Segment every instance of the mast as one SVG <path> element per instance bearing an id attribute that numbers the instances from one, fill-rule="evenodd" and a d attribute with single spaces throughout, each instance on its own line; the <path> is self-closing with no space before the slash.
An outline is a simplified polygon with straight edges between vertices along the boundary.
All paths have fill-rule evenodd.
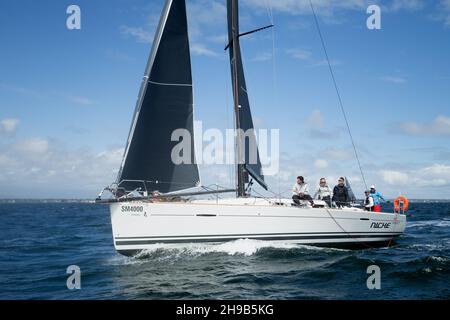
<path id="1" fill-rule="evenodd" d="M 232 33 L 231 42 L 231 48 L 233 51 L 232 65 L 233 79 L 233 93 L 236 127 L 236 142 L 237 158 L 236 156 L 237 163 L 236 167 L 237 187 L 237 197 L 246 197 L 245 186 L 245 172 L 243 154 L 243 143 L 242 130 L 239 130 L 240 126 L 239 101 L 239 95 L 238 90 L 239 86 L 238 79 L 238 65 L 237 61 L 239 44 L 239 27 L 238 4 L 238 0 L 227 0 L 231 2 L 231 35 Z"/>
<path id="2" fill-rule="evenodd" d="M 240 46 L 240 37 L 269 28 L 269 26 L 241 34 L 239 32 L 239 19 L 238 0 L 227 0 L 228 30 L 229 43 L 225 49 L 229 49 L 232 79 L 233 97 L 236 125 L 236 169 L 237 197 L 246 197 L 246 183 L 249 183 L 250 176 L 260 185 L 267 190 L 267 188 L 262 171 L 262 167 L 259 155 L 249 101 L 246 84 Z"/>

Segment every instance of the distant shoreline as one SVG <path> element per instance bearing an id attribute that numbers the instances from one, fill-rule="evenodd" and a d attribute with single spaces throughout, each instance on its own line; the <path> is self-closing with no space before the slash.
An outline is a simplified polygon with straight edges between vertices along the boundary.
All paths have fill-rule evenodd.
<path id="1" fill-rule="evenodd" d="M 22 203 L 93 203 L 96 201 L 93 199 L 0 199 L 0 204 Z"/>

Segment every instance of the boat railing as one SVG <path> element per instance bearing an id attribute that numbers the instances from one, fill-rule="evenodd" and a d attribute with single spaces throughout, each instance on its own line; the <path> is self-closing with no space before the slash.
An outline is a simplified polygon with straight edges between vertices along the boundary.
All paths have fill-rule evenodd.
<path id="1" fill-rule="evenodd" d="M 166 193 L 161 193 L 157 191 L 148 192 L 146 186 L 144 190 L 140 187 L 131 191 L 127 191 L 119 185 L 124 182 L 142 182 L 145 187 L 145 183 L 151 181 L 135 180 L 124 180 L 119 183 L 115 183 L 103 189 L 100 193 L 95 201 L 97 203 L 112 203 L 117 202 L 140 201 L 151 201 L 162 200 L 179 199 L 182 197 L 209 195 L 215 195 L 216 197 L 220 194 L 236 192 L 236 189 L 227 189 L 217 185 L 215 190 L 210 187 L 212 186 L 202 187 L 204 191 L 181 191 Z M 110 192 L 113 198 L 103 199 L 103 194 L 107 191 Z"/>

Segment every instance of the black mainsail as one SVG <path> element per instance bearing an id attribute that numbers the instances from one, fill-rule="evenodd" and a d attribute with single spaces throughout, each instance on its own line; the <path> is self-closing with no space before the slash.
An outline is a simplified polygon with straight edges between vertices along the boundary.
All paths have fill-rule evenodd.
<path id="1" fill-rule="evenodd" d="M 240 198 L 246 195 L 245 184 L 249 182 L 249 175 L 259 183 L 262 187 L 267 188 L 262 171 L 262 167 L 259 155 L 249 101 L 246 84 L 242 59 L 239 38 L 239 25 L 238 0 L 227 0 L 229 48 L 232 76 L 235 116 L 236 116 L 237 142 L 237 194 Z"/>
<path id="2" fill-rule="evenodd" d="M 167 0 L 155 37 L 152 49 L 141 88 L 122 164 L 119 173 L 117 181 L 119 187 L 129 192 L 138 188 L 149 191 L 159 191 L 164 193 L 182 190 L 198 186 L 199 182 L 199 176 L 198 167 L 195 160 L 193 120 L 193 93 L 188 30 L 185 0 Z M 178 129 L 186 129 L 190 134 L 190 139 L 187 143 L 191 145 L 190 162 L 186 161 L 180 164 L 175 164 L 172 158 L 172 150 L 180 141 L 172 141 L 172 133 Z"/>

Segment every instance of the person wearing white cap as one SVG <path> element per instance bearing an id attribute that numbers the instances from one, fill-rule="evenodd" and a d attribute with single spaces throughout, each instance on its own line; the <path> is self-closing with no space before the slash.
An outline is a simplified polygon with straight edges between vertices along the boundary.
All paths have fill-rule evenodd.
<path id="1" fill-rule="evenodd" d="M 370 196 L 373 198 L 374 202 L 373 211 L 376 212 L 381 212 L 381 200 L 385 202 L 387 202 L 386 201 L 382 194 L 381 194 L 377 191 L 376 190 L 375 185 L 372 185 L 370 188 Z"/>

